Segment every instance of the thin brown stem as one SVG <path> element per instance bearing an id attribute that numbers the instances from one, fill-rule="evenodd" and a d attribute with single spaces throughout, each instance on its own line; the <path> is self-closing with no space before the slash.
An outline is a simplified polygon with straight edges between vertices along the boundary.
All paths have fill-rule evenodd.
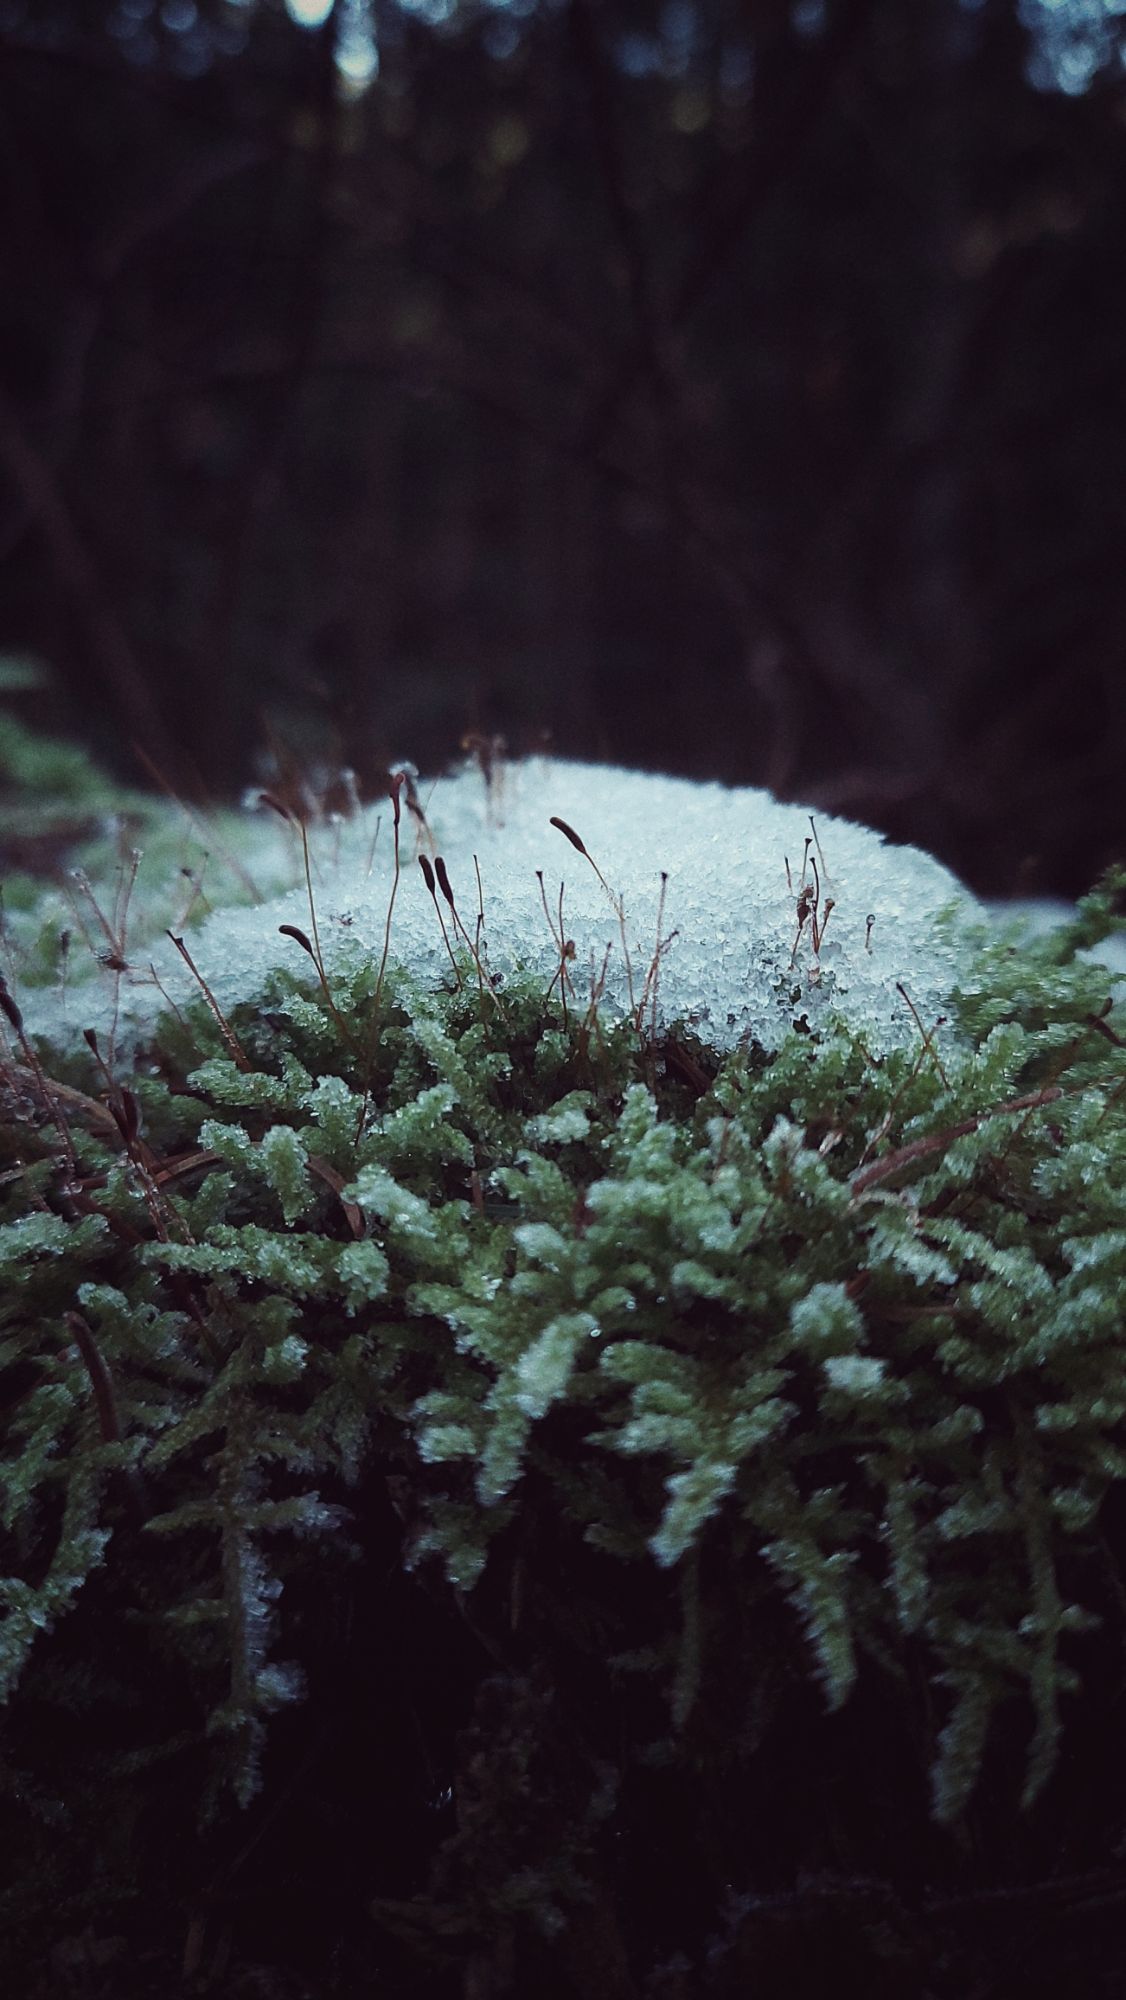
<path id="1" fill-rule="evenodd" d="M 224 1041 L 237 1067 L 245 1074 L 253 1070 L 250 1062 L 206 981 L 196 965 L 183 939 L 169 931 L 167 934 L 199 985 L 206 1002 L 216 1021 Z"/>
<path id="2" fill-rule="evenodd" d="M 855 1173 L 851 1180 L 851 1192 L 854 1199 L 897 1172 L 933 1154 L 943 1152 L 957 1139 L 971 1134 L 992 1117 L 1025 1113 L 1057 1101 L 1068 1094 L 1061 1086 L 1055 1085 L 1004 1104 L 997 1105 L 940 1132 L 923 1136 Z"/>

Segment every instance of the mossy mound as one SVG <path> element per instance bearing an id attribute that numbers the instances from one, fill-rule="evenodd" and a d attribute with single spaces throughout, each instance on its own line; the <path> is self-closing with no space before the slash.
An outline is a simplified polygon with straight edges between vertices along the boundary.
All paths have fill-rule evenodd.
<path id="1" fill-rule="evenodd" d="M 961 1992 L 986 1963 L 1001 1994 L 1012 1947 L 980 1897 L 1049 1898 L 1059 1978 L 1125 1820 L 1107 1741 L 1121 1747 L 1126 1575 L 1126 1049 L 1108 1015 L 1110 975 L 1073 957 L 1117 921 L 1111 882 L 1067 936 L 1035 949 L 986 941 L 956 1002 L 958 1043 L 876 1055 L 842 1025 L 722 1058 L 687 1034 L 609 1024 L 524 980 L 491 992 L 468 956 L 436 992 L 362 961 L 328 985 L 279 971 L 219 1022 L 204 1004 L 162 1019 L 126 1074 L 111 1073 L 103 1044 L 33 1048 L 9 991 L 0 1136 L 0 1397 L 4 1413 L 3 1748 L 3 1946 L 23 1989 L 130 1995 L 160 1991 L 174 1952 L 201 1992 L 663 1995 L 788 1992 L 848 1950 L 873 1993 Z"/>

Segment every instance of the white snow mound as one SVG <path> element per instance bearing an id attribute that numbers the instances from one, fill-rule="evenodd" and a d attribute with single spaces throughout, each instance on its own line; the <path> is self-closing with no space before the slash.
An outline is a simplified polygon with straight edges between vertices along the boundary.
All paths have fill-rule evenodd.
<path id="1" fill-rule="evenodd" d="M 391 929 L 391 957 L 427 984 L 452 980 L 453 973 L 417 856 L 443 856 L 461 922 L 477 938 L 479 868 L 483 895 L 482 956 L 498 987 L 521 968 L 558 992 L 560 891 L 571 1011 L 584 1011 L 606 966 L 600 1008 L 611 1014 L 639 1008 L 660 1024 L 685 1019 L 709 1042 L 726 1050 L 747 1036 L 773 1049 L 797 1017 L 815 1023 L 830 1006 L 863 1031 L 874 1049 L 919 1039 L 899 982 L 929 1028 L 941 1011 L 965 957 L 957 922 L 981 915 L 978 907 L 944 866 L 916 848 L 895 846 L 858 825 L 775 801 L 768 793 L 563 761 L 536 759 L 510 766 L 491 797 L 476 767 L 418 790 L 430 838 L 405 808 L 400 829 L 401 878 Z M 321 851 L 313 878 L 320 941 L 329 972 L 342 949 L 381 955 L 393 871 L 392 814 L 387 803 L 373 853 L 372 826 L 353 823 L 334 863 Z M 223 1005 L 245 996 L 269 966 L 302 963 L 301 948 L 277 933 L 281 922 L 311 929 L 304 887 L 255 910 L 220 912 L 192 940 L 193 954 Z M 561 818 L 583 842 L 585 857 L 551 821 Z M 661 951 L 654 979 L 659 912 Z"/>

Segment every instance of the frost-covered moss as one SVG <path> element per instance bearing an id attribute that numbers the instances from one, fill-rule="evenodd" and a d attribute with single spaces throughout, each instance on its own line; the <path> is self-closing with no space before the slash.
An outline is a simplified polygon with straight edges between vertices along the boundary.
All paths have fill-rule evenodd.
<path id="1" fill-rule="evenodd" d="M 299 951 L 217 1021 L 202 999 L 158 1020 L 128 1065 L 111 1071 L 81 1042 L 30 1049 L 9 995 L 0 1171 L 0 1362 L 5 1441 L 0 1685 L 9 1702 L 7 1815 L 29 1861 L 8 1890 L 12 1917 L 33 1912 L 44 1880 L 82 1902 L 83 1840 L 61 1861 L 51 1828 L 114 1786 L 141 1818 L 152 1774 L 170 1760 L 202 1813 L 268 1791 L 271 1717 L 301 1701 L 312 1665 L 317 1580 L 364 1564 L 357 1528 L 373 1479 L 394 1499 L 402 1576 L 462 1610 L 509 1672 L 570 1660 L 589 1698 L 619 1715 L 612 1765 L 554 1820 L 534 1884 L 513 1865 L 472 1881 L 475 1907 L 544 1927 L 573 1904 L 631 1771 L 683 1768 L 720 1789 L 762 1750 L 786 1685 L 809 1686 L 830 1715 L 879 1687 L 906 1723 L 938 1822 L 960 1823 L 996 1740 L 1005 1795 L 1032 1808 L 1055 1772 L 1093 1646 L 1122 1647 L 1123 1551 L 1108 1535 L 1106 1508 L 1126 1480 L 1126 1050 L 1107 1018 L 1110 976 L 1072 955 L 1114 924 L 1115 885 L 1086 904 L 1073 937 L 1026 949 L 982 938 L 950 1003 L 954 1032 L 939 1049 L 922 1019 L 912 1046 L 879 1050 L 831 1013 L 767 1052 L 750 1042 L 724 1054 L 684 1026 L 600 1018 L 521 976 L 491 995 L 467 951 L 438 986 L 357 951 L 325 987 Z M 96 1718 L 61 1766 L 43 1717 Z M 120 1720 L 132 1701 L 145 1719 L 141 1741 Z"/>

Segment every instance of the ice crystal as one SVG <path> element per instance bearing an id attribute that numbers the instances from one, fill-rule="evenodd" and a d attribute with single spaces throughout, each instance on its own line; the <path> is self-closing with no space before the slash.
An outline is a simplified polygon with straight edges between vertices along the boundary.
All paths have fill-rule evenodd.
<path id="1" fill-rule="evenodd" d="M 795 1021 L 815 1026 L 831 1009 L 844 1013 L 876 1049 L 918 1041 L 919 1030 L 901 986 L 930 1030 L 966 957 L 960 929 L 978 908 L 949 872 L 930 856 L 849 822 L 776 801 L 765 792 L 554 760 L 530 759 L 506 772 L 503 816 L 489 800 L 477 769 L 466 769 L 419 792 L 426 823 L 403 811 L 399 845 L 401 878 L 391 924 L 390 955 L 425 987 L 453 981 L 451 961 L 418 858 L 442 856 L 462 931 L 439 897 L 462 975 L 497 988 L 524 969 L 581 1017 L 597 992 L 602 1020 L 632 1014 L 646 1030 L 681 1020 L 723 1050 L 748 1038 L 775 1049 Z M 294 931 L 311 933 L 309 899 L 289 828 L 261 808 L 247 817 L 245 854 L 261 878 L 275 882 L 290 848 L 292 890 L 251 907 L 220 908 L 192 935 L 192 956 L 222 1007 L 258 990 L 271 969 L 301 957 Z M 313 830 L 312 877 L 320 944 L 329 978 L 345 964 L 381 956 L 395 865 L 390 802 L 360 814 L 329 843 Z M 181 1005 L 195 985 L 169 939 L 159 934 L 114 995 L 121 1034 L 150 1018 L 164 1002 L 152 976 Z M 40 994 L 33 1025 L 48 1030 L 57 1007 Z M 88 991 L 81 996 L 82 1025 L 95 1018 Z M 469 963 L 469 940 L 480 943 L 480 971 Z"/>

